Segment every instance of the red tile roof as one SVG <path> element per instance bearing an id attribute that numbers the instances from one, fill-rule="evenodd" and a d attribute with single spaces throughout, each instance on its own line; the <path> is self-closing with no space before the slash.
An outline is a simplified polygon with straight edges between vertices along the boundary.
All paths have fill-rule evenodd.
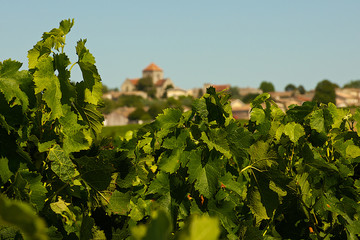
<path id="1" fill-rule="evenodd" d="M 154 71 L 164 71 L 156 65 L 157 64 L 152 63 L 146 67 L 143 71 L 143 72 Z"/>
<path id="2" fill-rule="evenodd" d="M 140 78 L 137 78 L 133 79 L 129 79 L 129 80 L 132 84 L 132 85 L 136 86 L 137 85 L 139 80 L 140 80 Z"/>
<path id="3" fill-rule="evenodd" d="M 210 86 L 214 87 L 217 92 L 219 92 L 225 90 L 229 90 L 230 89 L 230 85 L 226 84 L 228 85 L 212 85 Z"/>
<path id="4" fill-rule="evenodd" d="M 164 79 L 160 79 L 162 80 L 158 80 L 155 84 L 155 86 L 159 87 L 163 85 L 164 84 L 166 80 Z"/>

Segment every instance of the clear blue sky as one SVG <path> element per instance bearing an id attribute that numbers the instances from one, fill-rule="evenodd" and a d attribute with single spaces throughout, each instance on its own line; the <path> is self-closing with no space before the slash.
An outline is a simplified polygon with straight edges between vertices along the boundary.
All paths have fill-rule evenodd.
<path id="1" fill-rule="evenodd" d="M 187 89 L 194 87 L 201 87 L 204 83 L 229 84 L 241 87 L 258 87 L 263 80 L 272 82 L 277 90 L 282 91 L 287 84 L 303 85 L 307 90 L 315 88 L 317 82 L 327 79 L 342 86 L 351 80 L 360 79 L 360 0 L 308 0 L 300 1 L 278 0 L 262 0 L 252 1 L 230 0 L 219 1 L 207 0 L 195 0 L 171 1 L 167 0 L 137 1 L 73 1 L 27 0 L 9 1 L 1 0 L 0 17 L 0 61 L 10 58 L 20 61 L 27 67 L 27 52 L 41 37 L 42 33 L 56 27 L 62 19 L 75 18 L 75 24 L 67 39 L 66 51 L 72 61 L 76 61 L 75 48 L 76 42 L 81 38 L 88 38 L 87 46 L 96 58 L 98 68 L 104 84 L 112 88 L 119 87 L 126 78 L 141 77 L 142 69 L 153 62 L 163 69 L 165 77 L 171 78 L 177 86 Z M 73 70 L 72 80 L 76 81 L 80 77 L 79 70 Z"/>

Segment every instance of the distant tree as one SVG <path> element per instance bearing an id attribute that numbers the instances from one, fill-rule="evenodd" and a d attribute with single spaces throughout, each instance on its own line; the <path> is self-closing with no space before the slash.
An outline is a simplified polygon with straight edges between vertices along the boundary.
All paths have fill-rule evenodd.
<path id="1" fill-rule="evenodd" d="M 154 85 L 152 79 L 149 77 L 145 77 L 147 78 L 143 78 L 139 79 L 139 80 L 136 86 L 137 90 L 142 91 L 147 91 L 148 89 L 153 87 Z"/>
<path id="2" fill-rule="evenodd" d="M 108 114 L 112 112 L 116 107 L 115 106 L 115 101 L 105 98 L 104 97 L 102 104 L 102 105 L 99 109 L 100 112 L 104 114 Z"/>
<path id="3" fill-rule="evenodd" d="M 140 108 L 136 108 L 133 112 L 129 114 L 129 117 L 128 115 L 129 120 L 142 120 L 146 121 L 147 120 L 151 120 L 152 118 L 149 113 L 144 110 L 145 109 L 138 107 Z"/>
<path id="4" fill-rule="evenodd" d="M 165 90 L 171 89 L 175 89 L 174 88 L 173 84 L 170 84 L 166 86 Z"/>
<path id="5" fill-rule="evenodd" d="M 305 88 L 301 85 L 300 84 L 298 88 L 297 88 L 300 94 L 305 94 L 306 92 Z"/>
<path id="6" fill-rule="evenodd" d="M 260 85 L 259 89 L 260 88 L 263 92 L 274 92 L 275 90 L 274 85 L 270 82 L 263 81 Z"/>
<path id="7" fill-rule="evenodd" d="M 345 84 L 343 88 L 360 88 L 360 80 L 353 80 L 349 83 Z"/>
<path id="8" fill-rule="evenodd" d="M 144 78 L 139 79 L 139 80 L 136 87 L 138 91 L 143 91 L 147 93 L 149 97 L 155 98 L 156 94 L 156 90 L 154 85 L 153 82 L 152 78 L 148 77 Z"/>
<path id="9" fill-rule="evenodd" d="M 163 112 L 163 108 L 161 106 L 157 105 L 152 105 L 148 110 L 149 115 L 153 118 L 151 119 L 154 119 L 160 114 Z"/>
<path id="10" fill-rule="evenodd" d="M 289 84 L 285 87 L 285 91 L 293 91 L 297 89 L 295 85 L 291 84 Z"/>
<path id="11" fill-rule="evenodd" d="M 166 107 L 169 108 L 175 108 L 182 109 L 182 103 L 178 100 L 172 97 L 168 98 L 167 97 L 166 103 Z"/>
<path id="12" fill-rule="evenodd" d="M 323 103 L 327 104 L 330 102 L 336 104 L 336 97 L 335 88 L 338 86 L 326 79 L 318 83 L 315 89 L 315 94 L 313 98 L 313 101 L 315 101 L 319 103 Z"/>
<path id="13" fill-rule="evenodd" d="M 237 87 L 230 87 L 229 92 L 231 96 L 232 99 L 240 99 L 241 97 L 239 93 L 239 88 Z"/>
<path id="14" fill-rule="evenodd" d="M 244 102 L 245 103 L 249 103 L 253 101 L 259 94 L 255 93 L 250 93 L 246 95 L 242 98 L 243 103 Z"/>
<path id="15" fill-rule="evenodd" d="M 123 95 L 118 98 L 116 103 L 116 107 L 125 107 L 123 106 L 130 107 L 134 107 L 138 108 L 139 107 L 143 107 L 144 103 L 143 104 L 144 100 L 141 96 L 133 95 Z"/>
<path id="16" fill-rule="evenodd" d="M 180 101 L 182 106 L 185 106 L 191 108 L 194 100 L 195 99 L 191 96 L 180 96 L 179 98 L 179 102 Z"/>
<path id="17" fill-rule="evenodd" d="M 164 111 L 162 110 L 166 108 L 166 104 L 165 104 L 164 100 L 155 100 L 151 102 L 148 111 L 149 115 L 154 119 L 161 113 Z"/>
<path id="18" fill-rule="evenodd" d="M 109 89 L 106 85 L 102 84 L 102 90 L 103 94 L 108 92 L 109 90 Z"/>
<path id="19" fill-rule="evenodd" d="M 172 84 L 168 84 L 170 85 L 167 85 L 163 94 L 161 97 L 162 98 L 167 98 L 168 95 L 167 92 L 169 89 L 174 89 L 174 86 Z"/>

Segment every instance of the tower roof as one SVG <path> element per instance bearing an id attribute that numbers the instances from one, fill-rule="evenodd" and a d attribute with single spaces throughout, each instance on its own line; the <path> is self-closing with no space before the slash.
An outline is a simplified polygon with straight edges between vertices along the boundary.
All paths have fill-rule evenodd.
<path id="1" fill-rule="evenodd" d="M 156 65 L 157 64 L 152 63 L 146 67 L 143 71 L 143 72 L 154 71 L 164 71 Z"/>

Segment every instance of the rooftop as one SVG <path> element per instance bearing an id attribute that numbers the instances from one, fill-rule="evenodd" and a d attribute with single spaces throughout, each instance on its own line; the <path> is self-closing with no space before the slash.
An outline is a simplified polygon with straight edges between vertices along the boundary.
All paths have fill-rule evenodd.
<path id="1" fill-rule="evenodd" d="M 164 71 L 156 65 L 157 64 L 152 63 L 146 67 L 143 71 L 143 72 L 156 71 Z"/>

